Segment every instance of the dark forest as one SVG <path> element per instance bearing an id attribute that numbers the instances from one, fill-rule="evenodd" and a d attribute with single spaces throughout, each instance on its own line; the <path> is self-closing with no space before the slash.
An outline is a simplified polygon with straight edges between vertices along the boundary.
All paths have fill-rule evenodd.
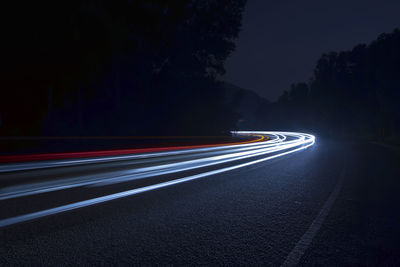
<path id="1" fill-rule="evenodd" d="M 395 29 L 392 33 L 381 35 L 369 45 L 361 44 L 348 51 L 326 53 L 321 56 L 309 81 L 293 84 L 274 104 L 264 100 L 253 113 L 254 106 L 237 110 L 244 92 L 234 93 L 219 78 L 225 73 L 224 62 L 235 51 L 235 41 L 241 29 L 241 20 L 246 0 L 174 1 L 140 0 L 111 2 L 107 1 L 82 1 L 77 5 L 68 1 L 50 4 L 52 12 L 48 12 L 49 4 L 32 3 L 26 8 L 19 10 L 17 5 L 13 7 L 18 13 L 20 19 L 14 21 L 13 29 L 5 32 L 3 69 L 1 81 L 3 85 L 0 100 L 0 132 L 1 136 L 62 136 L 213 135 L 228 135 L 231 130 L 253 127 L 259 129 L 306 130 L 321 134 L 358 137 L 383 140 L 394 140 L 400 134 L 400 109 L 398 104 L 400 97 L 400 31 Z M 242 114 L 251 112 L 255 116 L 250 119 Z"/>
<path id="2" fill-rule="evenodd" d="M 285 91 L 275 103 L 265 103 L 260 105 L 256 113 L 257 121 L 252 127 L 273 129 L 292 130 L 299 129 L 339 137 L 354 137 L 366 139 L 392 141 L 398 140 L 400 132 L 400 32 L 397 28 L 392 33 L 382 34 L 374 41 L 368 45 L 361 44 L 348 51 L 332 52 L 322 55 L 316 64 L 314 73 L 308 82 L 294 83 L 289 90 Z"/>
<path id="3" fill-rule="evenodd" d="M 172 1 L 142 0 L 138 1 L 81 1 L 77 4 L 70 1 L 44 3 L 32 2 L 22 9 L 16 4 L 13 8 L 18 17 L 13 19 L 14 26 L 5 35 L 6 56 L 3 61 L 2 94 L 0 105 L 0 134 L 4 136 L 47 136 L 144 135 L 226 135 L 233 128 L 237 118 L 232 109 L 223 99 L 221 85 L 216 78 L 224 72 L 224 61 L 235 49 L 234 41 L 240 30 L 242 12 L 245 4 L 245 0 Z"/>

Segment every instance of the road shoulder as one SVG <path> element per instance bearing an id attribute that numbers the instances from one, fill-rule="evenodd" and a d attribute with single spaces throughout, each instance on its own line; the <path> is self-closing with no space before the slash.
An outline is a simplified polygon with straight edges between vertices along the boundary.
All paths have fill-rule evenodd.
<path id="1" fill-rule="evenodd" d="M 400 209 L 398 205 L 400 198 L 399 194 L 400 184 L 398 177 L 400 177 L 400 167 L 398 163 L 400 158 L 398 151 L 390 150 L 381 146 L 364 144 L 355 146 L 356 158 L 348 170 L 343 188 L 331 212 L 298 265 L 306 266 L 400 266 L 400 229 L 398 225 L 400 218 Z"/>

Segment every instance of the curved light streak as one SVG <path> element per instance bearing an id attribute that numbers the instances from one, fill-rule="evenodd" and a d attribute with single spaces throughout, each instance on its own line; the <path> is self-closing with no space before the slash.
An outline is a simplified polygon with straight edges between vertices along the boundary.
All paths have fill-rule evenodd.
<path id="1" fill-rule="evenodd" d="M 90 199 L 18 216 L 0 220 L 0 228 L 14 224 L 97 204 L 173 185 L 233 170 L 279 157 L 305 149 L 311 146 L 315 143 L 315 137 L 309 134 L 289 132 L 239 131 L 232 134 L 249 135 L 261 135 L 268 136 L 270 140 L 254 143 L 183 150 L 179 151 L 163 152 L 138 155 L 121 156 L 96 159 L 91 163 L 98 162 L 124 160 L 135 158 L 142 158 L 167 157 L 173 155 L 177 155 L 181 157 L 181 161 L 173 163 L 156 165 L 143 168 L 138 168 L 118 173 L 113 176 L 105 175 L 91 179 L 87 177 L 79 177 L 74 179 L 64 180 L 56 180 L 52 182 L 40 183 L 25 185 L 21 187 L 10 187 L 5 190 L 0 191 L 0 200 L 15 198 L 54 191 L 86 186 L 103 186 L 111 184 L 120 183 L 138 179 L 143 179 L 151 177 L 207 167 L 225 163 L 257 157 L 262 157 L 243 163 L 235 164 L 231 166 L 203 172 L 198 174 L 121 192 Z M 199 158 L 195 159 L 185 160 L 188 154 L 199 154 Z M 69 161 L 67 164 L 81 164 L 82 160 L 78 160 L 73 163 Z"/>

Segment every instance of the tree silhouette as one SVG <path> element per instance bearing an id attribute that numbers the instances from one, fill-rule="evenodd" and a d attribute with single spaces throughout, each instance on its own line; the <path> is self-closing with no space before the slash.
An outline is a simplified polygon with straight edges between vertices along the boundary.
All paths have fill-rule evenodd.
<path id="1" fill-rule="evenodd" d="M 377 40 L 368 45 L 357 45 L 350 51 L 324 53 L 317 62 L 312 79 L 309 84 L 302 83 L 292 85 L 291 90 L 282 94 L 277 103 L 273 104 L 270 111 L 275 116 L 269 116 L 264 126 L 274 126 L 293 129 L 306 129 L 310 131 L 332 134 L 336 136 L 347 135 L 377 139 L 396 140 L 400 134 L 400 74 L 400 32 L 397 28 L 392 33 L 380 35 Z"/>
<path id="2" fill-rule="evenodd" d="M 7 41 L 5 50 L 9 52 L 3 63 L 7 71 L 1 80 L 5 89 L 2 93 L 0 111 L 3 115 L 3 123 L 0 131 L 1 135 L 89 135 L 174 134 L 199 134 L 199 128 L 205 134 L 220 134 L 228 132 L 235 124 L 234 113 L 224 103 L 221 87 L 215 78 L 224 72 L 224 62 L 234 49 L 234 41 L 239 32 L 245 0 L 181 0 L 177 1 L 149 0 L 93 1 L 85 0 L 80 2 L 62 1 L 46 3 L 33 2 L 10 7 L 10 17 L 18 15 L 19 20 L 9 27 L 6 37 Z"/>

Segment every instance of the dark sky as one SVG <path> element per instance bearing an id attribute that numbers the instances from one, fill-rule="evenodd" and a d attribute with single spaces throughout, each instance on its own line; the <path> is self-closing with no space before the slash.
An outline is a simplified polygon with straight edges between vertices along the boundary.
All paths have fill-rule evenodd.
<path id="1" fill-rule="evenodd" d="M 223 79 L 246 89 L 250 89 L 271 100 L 276 100 L 283 90 L 289 89 L 291 83 L 295 82 L 308 81 L 311 75 L 316 61 L 323 52 L 347 50 L 359 43 L 368 43 L 373 40 L 382 32 L 390 32 L 396 27 L 400 27 L 400 0 L 262 0 L 248 0 L 243 19 L 242 31 L 237 42 L 237 50 L 226 63 L 227 73 Z"/>

